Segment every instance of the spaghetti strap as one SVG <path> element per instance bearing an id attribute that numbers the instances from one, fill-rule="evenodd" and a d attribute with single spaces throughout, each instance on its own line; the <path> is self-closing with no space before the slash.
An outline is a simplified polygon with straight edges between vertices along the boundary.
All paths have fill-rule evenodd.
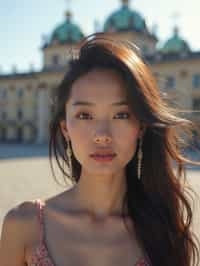
<path id="1" fill-rule="evenodd" d="M 40 199 L 36 199 L 35 202 L 37 209 L 37 214 L 40 226 L 40 243 L 42 244 L 44 241 L 44 212 L 43 214 L 44 208 L 44 204 Z"/>

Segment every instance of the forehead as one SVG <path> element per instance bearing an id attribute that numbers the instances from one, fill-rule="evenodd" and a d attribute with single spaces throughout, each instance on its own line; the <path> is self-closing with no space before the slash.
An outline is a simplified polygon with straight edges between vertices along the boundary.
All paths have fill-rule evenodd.
<path id="1" fill-rule="evenodd" d="M 120 74 L 113 70 L 107 69 L 95 69 L 85 74 L 75 81 L 72 85 L 71 92 L 71 96 L 69 100 L 69 101 L 74 99 L 79 100 L 93 100 L 96 102 L 100 101 L 109 102 L 118 99 L 125 99 L 127 95 L 126 87 L 125 83 Z"/>

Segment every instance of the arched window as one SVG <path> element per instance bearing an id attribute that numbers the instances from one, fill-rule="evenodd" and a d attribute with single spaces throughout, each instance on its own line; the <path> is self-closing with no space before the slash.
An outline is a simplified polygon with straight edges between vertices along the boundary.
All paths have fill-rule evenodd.
<path id="1" fill-rule="evenodd" d="M 200 74 L 194 74 L 192 80 L 192 84 L 194 89 L 200 88 Z"/>
<path id="2" fill-rule="evenodd" d="M 7 95 L 7 90 L 4 88 L 0 88 L 0 99 L 6 99 Z"/>
<path id="3" fill-rule="evenodd" d="M 195 110 L 199 110 L 200 112 L 200 98 L 194 98 L 193 101 L 193 109 Z"/>
<path id="4" fill-rule="evenodd" d="M 6 139 L 6 128 L 5 127 L 1 127 L 0 130 L 0 141 L 2 141 Z"/>
<path id="5" fill-rule="evenodd" d="M 17 141 L 22 141 L 23 139 L 23 131 L 21 127 L 18 127 L 17 132 Z"/>
<path id="6" fill-rule="evenodd" d="M 1 114 L 2 120 L 6 120 L 7 118 L 7 114 L 5 110 L 3 110 Z"/>
<path id="7" fill-rule="evenodd" d="M 53 65 L 59 65 L 59 61 L 60 61 L 59 55 L 56 54 L 52 56 L 52 61 Z"/>
<path id="8" fill-rule="evenodd" d="M 23 117 L 23 113 L 20 107 L 17 111 L 17 117 L 18 119 L 22 119 Z"/>
<path id="9" fill-rule="evenodd" d="M 167 78 L 166 76 L 165 89 L 175 89 L 176 85 L 176 80 L 174 76 L 168 76 Z"/>
<path id="10" fill-rule="evenodd" d="M 22 88 L 18 88 L 20 89 L 17 89 L 17 96 L 18 98 L 22 98 L 24 94 L 24 92 Z"/>

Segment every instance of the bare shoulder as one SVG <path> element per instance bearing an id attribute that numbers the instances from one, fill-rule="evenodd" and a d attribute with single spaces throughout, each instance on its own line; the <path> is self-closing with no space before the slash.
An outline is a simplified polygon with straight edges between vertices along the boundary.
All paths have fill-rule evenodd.
<path id="1" fill-rule="evenodd" d="M 22 222 L 26 220 L 26 219 L 31 217 L 34 213 L 35 207 L 35 201 L 33 200 L 29 200 L 31 201 L 26 201 L 21 203 L 9 210 L 5 217 L 6 221 L 12 222 L 14 221 L 18 222 Z"/>
<path id="2" fill-rule="evenodd" d="M 3 220 L 1 235 L 0 248 L 0 262 L 3 262 L 3 265 L 23 265 L 25 258 L 25 248 L 29 241 L 31 237 L 33 231 L 32 229 L 36 214 L 36 209 L 34 201 L 27 201 L 19 204 L 8 211 Z M 10 254 L 10 250 L 12 250 L 12 259 Z"/>
<path id="3" fill-rule="evenodd" d="M 3 225 L 6 226 L 10 226 L 14 229 L 19 229 L 19 227 L 23 226 L 23 230 L 24 228 L 25 230 L 24 226 L 28 225 L 32 220 L 34 217 L 35 219 L 36 211 L 36 206 L 34 200 L 30 201 L 26 201 L 19 204 L 8 211 L 4 218 Z"/>
<path id="4" fill-rule="evenodd" d="M 26 201 L 21 203 L 9 210 L 5 216 L 3 221 L 2 232 L 2 236 L 5 235 L 8 237 L 12 237 L 13 235 L 17 236 L 17 240 L 25 243 L 28 236 L 30 236 L 32 230 L 31 230 L 33 223 L 35 223 L 37 211 L 36 209 L 35 202 L 33 201 Z"/>

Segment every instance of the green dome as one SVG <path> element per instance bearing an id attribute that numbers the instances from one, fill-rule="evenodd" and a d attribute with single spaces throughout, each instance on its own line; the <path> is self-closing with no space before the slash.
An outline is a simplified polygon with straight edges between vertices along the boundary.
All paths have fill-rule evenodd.
<path id="1" fill-rule="evenodd" d="M 145 21 L 139 13 L 135 11 L 130 9 L 127 3 L 123 3 L 121 8 L 118 10 L 114 12 L 109 16 L 104 25 L 104 31 L 114 30 L 117 31 L 129 30 L 140 31 L 145 31 L 147 30 Z"/>
<path id="2" fill-rule="evenodd" d="M 57 41 L 61 43 L 66 43 L 64 42 L 71 43 L 75 43 L 81 40 L 84 36 L 80 28 L 76 25 L 71 22 L 71 14 L 67 12 L 67 16 L 66 21 L 57 27 L 56 28 L 53 32 L 51 37 L 51 41 L 49 42 Z"/>
<path id="3" fill-rule="evenodd" d="M 174 30 L 173 36 L 168 40 L 166 42 L 162 48 L 161 47 L 161 52 L 166 53 L 175 53 L 188 52 L 190 51 L 190 47 L 189 47 L 188 43 L 179 36 L 179 31 L 177 27 L 175 27 Z"/>

